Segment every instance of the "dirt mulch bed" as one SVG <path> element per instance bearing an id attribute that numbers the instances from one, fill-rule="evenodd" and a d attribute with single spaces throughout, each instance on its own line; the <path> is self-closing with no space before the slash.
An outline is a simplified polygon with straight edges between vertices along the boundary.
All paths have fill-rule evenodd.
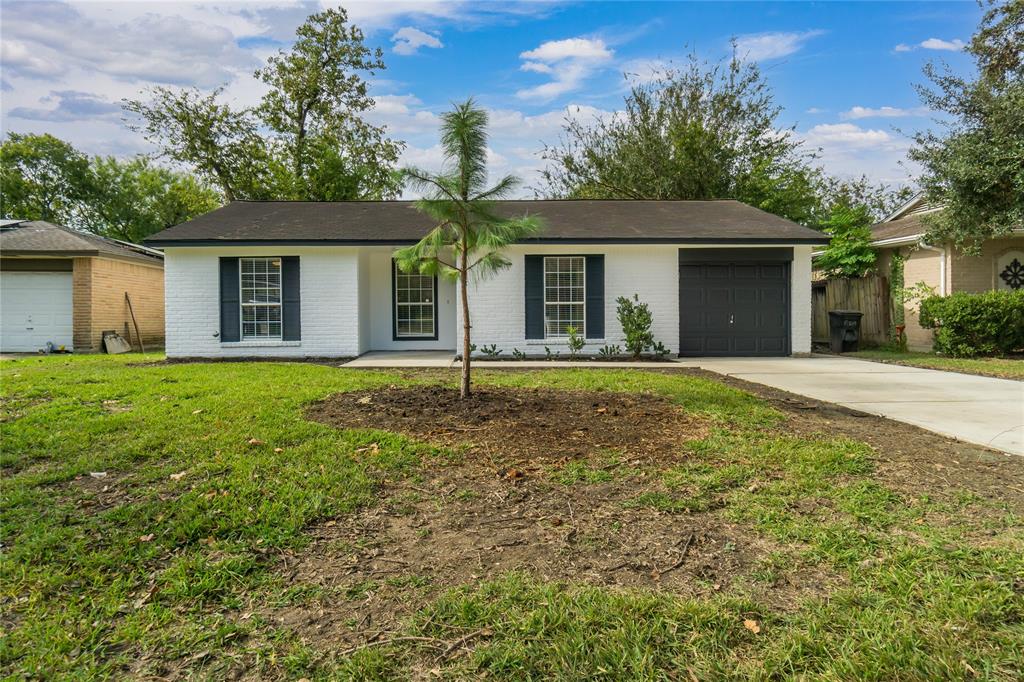
<path id="1" fill-rule="evenodd" d="M 340 428 L 377 428 L 387 424 L 387 429 L 445 447 L 468 447 L 475 455 L 510 464 L 562 461 L 605 451 L 616 451 L 639 461 L 665 463 L 681 457 L 681 443 L 706 436 L 707 423 L 664 398 L 654 395 L 489 387 L 476 387 L 469 400 L 461 400 L 456 389 L 447 386 L 427 385 L 337 394 L 309 407 L 307 418 Z"/>

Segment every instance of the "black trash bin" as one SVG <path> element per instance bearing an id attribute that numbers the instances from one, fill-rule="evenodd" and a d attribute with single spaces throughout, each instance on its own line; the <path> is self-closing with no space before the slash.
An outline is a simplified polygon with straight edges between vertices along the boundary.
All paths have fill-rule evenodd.
<path id="1" fill-rule="evenodd" d="M 829 311 L 830 333 L 830 350 L 834 353 L 854 352 L 858 350 L 859 342 L 860 321 L 863 314 L 858 311 L 835 310 Z"/>

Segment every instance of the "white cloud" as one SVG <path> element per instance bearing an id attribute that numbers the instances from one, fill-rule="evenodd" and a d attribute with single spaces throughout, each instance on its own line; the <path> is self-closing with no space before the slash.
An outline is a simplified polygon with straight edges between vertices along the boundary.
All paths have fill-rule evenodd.
<path id="1" fill-rule="evenodd" d="M 551 74 L 554 70 L 550 65 L 539 62 L 531 61 L 521 64 L 520 70 L 529 72 L 533 72 L 545 74 Z"/>
<path id="2" fill-rule="evenodd" d="M 521 71 L 544 74 L 552 78 L 548 82 L 535 86 L 519 90 L 515 95 L 520 98 L 547 101 L 561 95 L 578 89 L 586 79 L 610 61 L 615 53 L 601 39 L 583 38 L 571 38 L 546 42 L 534 49 L 520 53 L 520 58 L 525 60 L 520 67 Z"/>
<path id="3" fill-rule="evenodd" d="M 821 30 L 809 30 L 801 32 L 771 32 L 742 35 L 735 38 L 737 51 L 740 56 L 753 61 L 759 61 L 787 56 L 800 50 L 807 41 L 825 33 Z"/>
<path id="4" fill-rule="evenodd" d="M 960 51 L 965 47 L 965 43 L 959 39 L 948 41 L 936 38 L 929 38 L 921 43 L 920 46 L 925 49 L 948 51 Z"/>
<path id="5" fill-rule="evenodd" d="M 894 48 L 894 52 L 908 52 L 917 49 L 923 49 L 943 51 L 962 51 L 966 46 L 965 42 L 960 39 L 947 40 L 936 38 L 929 38 L 915 45 L 910 45 L 903 43 L 897 44 Z"/>
<path id="6" fill-rule="evenodd" d="M 4 12 L 4 42 L 13 41 L 13 47 L 4 52 L 5 71 L 9 52 L 13 58 L 11 75 L 40 76 L 66 76 L 78 68 L 90 77 L 98 73 L 130 81 L 143 81 L 209 87 L 229 81 L 241 70 L 249 70 L 255 65 L 252 56 L 238 46 L 234 34 L 224 26 L 187 19 L 179 14 L 146 13 L 125 20 L 118 14 L 104 15 L 102 20 L 86 15 L 76 6 L 58 3 L 8 3 Z M 44 64 L 57 64 L 57 69 L 45 68 Z"/>
<path id="7" fill-rule="evenodd" d="M 63 70 L 56 61 L 41 56 L 24 43 L 16 40 L 5 40 L 0 45 L 0 60 L 3 64 L 4 69 L 8 74 L 44 77 L 58 76 Z"/>
<path id="8" fill-rule="evenodd" d="M 803 132 L 795 133 L 796 137 L 803 139 L 807 148 L 819 150 L 819 160 L 828 173 L 842 177 L 858 177 L 866 174 L 875 181 L 894 184 L 911 184 L 918 167 L 907 159 L 907 152 L 910 145 L 909 140 L 880 129 L 863 128 L 853 123 L 818 124 Z"/>
<path id="9" fill-rule="evenodd" d="M 859 106 L 855 106 L 850 109 L 840 114 L 840 118 L 847 120 L 854 120 L 866 118 L 893 118 L 926 116 L 929 111 L 927 107 L 901 108 L 886 106 L 875 108 Z"/>
<path id="10" fill-rule="evenodd" d="M 806 142 L 812 146 L 835 144 L 851 147 L 876 147 L 892 143 L 894 138 L 887 131 L 875 129 L 865 129 L 851 123 L 838 123 L 836 124 L 821 124 L 813 126 L 803 136 Z"/>
<path id="11" fill-rule="evenodd" d="M 438 49 L 443 47 L 443 44 L 438 37 L 434 35 L 413 27 L 406 26 L 399 29 L 391 38 L 393 45 L 393 53 L 404 55 L 412 55 L 417 53 L 420 47 L 434 48 Z"/>
<path id="12" fill-rule="evenodd" d="M 826 112 L 826 110 L 816 107 L 811 107 L 806 110 L 806 113 L 814 115 L 821 114 Z"/>
<path id="13" fill-rule="evenodd" d="M 561 60 L 573 58 L 580 59 L 604 60 L 612 58 L 613 52 L 607 48 L 603 40 L 582 38 L 572 38 L 545 42 L 535 49 L 521 53 L 520 58 L 545 62 L 556 62 Z"/>

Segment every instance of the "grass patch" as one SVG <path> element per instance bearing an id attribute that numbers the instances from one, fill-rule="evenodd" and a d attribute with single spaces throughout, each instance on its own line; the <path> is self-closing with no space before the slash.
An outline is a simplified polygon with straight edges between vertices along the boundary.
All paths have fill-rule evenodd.
<path id="1" fill-rule="evenodd" d="M 424 676 L 436 668 L 443 678 L 556 679 L 1017 679 L 1024 666 L 1024 528 L 1013 507 L 963 490 L 929 489 L 899 493 L 878 476 L 876 455 L 866 444 L 832 435 L 801 436 L 785 431 L 783 415 L 748 394 L 703 377 L 631 370 L 479 371 L 479 382 L 504 386 L 657 393 L 712 421 L 710 436 L 678 445 L 686 457 L 665 468 L 573 460 L 545 474 L 574 493 L 627 479 L 637 492 L 624 504 L 717 523 L 743 526 L 776 549 L 763 554 L 736 588 L 695 597 L 660 589 L 628 589 L 588 583 L 584 574 L 550 582 L 520 571 L 442 591 L 426 573 L 397 570 L 339 586 L 293 582 L 273 567 L 301 556 L 313 529 L 376 505 L 391 483 L 412 481 L 420 489 L 433 477 L 426 461 L 462 466 L 457 457 L 384 430 L 338 430 L 302 419 L 303 407 L 332 393 L 419 382 L 456 382 L 452 374 L 361 371 L 298 363 L 242 363 L 130 366 L 137 356 L 30 358 L 0 363 L 2 508 L 0 673 L 12 677 L 118 679 L 181 672 L 184 676 L 337 679 L 398 679 Z M 358 605 L 384 592 L 420 601 L 393 636 L 411 638 L 345 652 L 336 643 L 313 640 L 265 615 L 281 608 L 332 609 L 341 602 Z M 841 584 L 784 610 L 752 598 L 745 588 L 785 583 L 808 566 L 842 577 Z M 431 493 L 404 490 L 387 500 L 396 511 L 412 513 Z M 375 538 L 365 535 L 334 540 L 339 553 L 350 555 Z M 481 497 L 467 482 L 447 494 L 464 505 Z M 357 617 L 346 627 L 361 632 Z"/>
<path id="2" fill-rule="evenodd" d="M 882 350 L 867 350 L 849 354 L 854 357 L 894 364 L 1010 379 L 1024 380 L 1024 358 L 951 358 L 927 352 L 906 352 Z"/>

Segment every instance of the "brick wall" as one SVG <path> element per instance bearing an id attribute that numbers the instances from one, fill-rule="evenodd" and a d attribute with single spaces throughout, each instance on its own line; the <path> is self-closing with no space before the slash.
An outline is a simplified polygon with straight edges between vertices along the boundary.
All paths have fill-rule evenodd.
<path id="1" fill-rule="evenodd" d="M 1013 237 L 988 240 L 982 246 L 980 256 L 968 256 L 953 252 L 951 259 L 950 270 L 951 290 L 973 293 L 980 293 L 997 288 L 997 263 L 1001 255 L 1010 250 L 1024 251 L 1024 237 Z"/>
<path id="2" fill-rule="evenodd" d="M 342 357 L 359 354 L 359 267 L 358 248 L 320 247 L 225 247 L 169 248 L 165 250 L 166 350 L 168 357 Z M 219 261 L 220 256 L 300 256 L 301 341 L 259 340 L 224 343 L 220 342 Z"/>
<path id="3" fill-rule="evenodd" d="M 648 304 L 652 313 L 654 337 L 673 352 L 679 351 L 679 288 L 678 271 L 679 245 L 633 245 L 615 246 L 581 245 L 574 246 L 532 245 L 514 247 L 506 253 L 513 265 L 480 285 L 470 285 L 470 311 L 475 345 L 480 346 L 494 344 L 509 354 L 514 347 L 531 354 L 543 353 L 544 345 L 553 346 L 552 342 L 525 338 L 525 303 L 523 298 L 525 254 L 548 255 L 569 254 L 586 255 L 605 254 L 605 338 L 587 340 L 591 351 L 602 345 L 623 345 L 624 339 L 615 314 L 617 296 L 639 295 L 640 300 Z M 809 353 L 811 349 L 811 246 L 795 246 L 792 267 L 791 351 L 795 354 Z M 461 311 L 458 312 L 457 329 L 461 329 Z"/>
<path id="4" fill-rule="evenodd" d="M 138 348 L 138 340 L 125 297 L 126 292 L 130 295 L 143 341 L 147 350 L 163 347 L 164 341 L 164 316 L 163 269 L 157 264 L 151 265 L 134 261 L 94 257 L 74 258 L 73 273 L 73 325 L 74 347 L 77 352 L 103 352 L 102 331 L 115 330 L 132 343 L 133 348 Z"/>
<path id="5" fill-rule="evenodd" d="M 96 352 L 92 339 L 92 264 L 93 258 L 89 257 L 73 258 L 72 293 L 72 302 L 73 347 L 76 352 Z"/>
<path id="6" fill-rule="evenodd" d="M 909 252 L 904 264 L 904 286 L 908 288 L 915 287 L 918 283 L 923 282 L 934 289 L 936 293 L 941 293 L 941 266 L 944 254 L 936 251 L 917 248 Z M 911 350 L 930 350 L 933 342 L 933 331 L 919 326 L 917 311 L 919 300 L 904 302 L 904 322 L 906 326 L 906 334 L 908 346 Z"/>

